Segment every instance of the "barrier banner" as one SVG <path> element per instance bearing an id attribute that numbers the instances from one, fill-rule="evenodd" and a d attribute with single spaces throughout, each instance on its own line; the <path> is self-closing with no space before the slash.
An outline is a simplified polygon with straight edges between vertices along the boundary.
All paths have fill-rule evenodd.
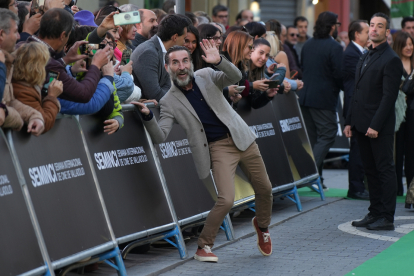
<path id="1" fill-rule="evenodd" d="M 256 142 L 258 145 L 270 179 L 273 187 L 279 186 L 293 182 L 293 178 L 284 146 L 279 127 L 279 123 L 275 117 L 270 103 L 259 109 L 254 109 L 250 107 L 250 104 L 247 99 L 243 98 L 238 103 L 237 108 L 237 112 L 248 125 L 253 132 L 257 137 Z"/>
<path id="2" fill-rule="evenodd" d="M 307 134 L 305 126 L 297 99 L 296 93 L 287 93 L 280 95 L 276 95 L 271 103 L 276 118 L 276 122 L 275 124 L 280 131 L 283 143 L 293 177 L 294 181 L 297 181 L 304 178 L 318 173 L 315 164 L 311 146 Z"/>
<path id="3" fill-rule="evenodd" d="M 186 133 L 180 125 L 176 124 L 173 127 L 166 140 L 162 143 L 155 145 L 162 168 L 168 187 L 169 192 L 179 221 L 211 210 L 215 203 L 217 196 L 212 180 L 209 178 L 203 181 L 199 179 L 192 156 Z M 151 109 L 158 121 L 159 118 L 159 109 L 155 108 Z"/>
<path id="4" fill-rule="evenodd" d="M 95 116 L 80 116 L 79 120 L 83 131 L 98 180 L 116 238 L 122 237 L 171 223 L 173 220 L 162 185 L 150 146 L 147 139 L 143 125 L 136 111 L 124 111 L 124 127 L 113 134 L 109 135 L 103 132 L 103 120 Z"/>
<path id="5" fill-rule="evenodd" d="M 40 268 L 45 266 L 29 214 L 12 159 L 7 146 L 2 130 L 0 129 L 0 208 L 0 240 L 0 275 L 17 275 Z"/>
<path id="6" fill-rule="evenodd" d="M 349 153 L 350 147 L 350 142 L 348 138 L 347 139 L 343 132 L 345 123 L 345 121 L 343 115 L 343 105 L 341 100 L 344 98 L 341 95 L 339 98 L 336 115 L 337 117 L 337 128 L 338 128 L 336 137 L 334 145 L 330 148 L 330 152 L 345 153 Z M 341 94 L 343 93 L 342 91 Z"/>
<path id="7" fill-rule="evenodd" d="M 25 129 L 19 132 L 12 132 L 13 142 L 31 197 L 51 261 L 55 261 L 74 254 L 111 241 L 111 237 L 109 229 L 88 161 L 79 126 L 75 117 L 66 117 L 56 120 L 54 127 L 48 132 L 39 137 L 35 137 L 27 133 Z"/>

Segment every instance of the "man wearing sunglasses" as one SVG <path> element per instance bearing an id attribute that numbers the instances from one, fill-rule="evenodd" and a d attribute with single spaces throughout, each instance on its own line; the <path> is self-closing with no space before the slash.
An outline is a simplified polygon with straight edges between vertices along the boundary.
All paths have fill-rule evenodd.
<path id="1" fill-rule="evenodd" d="M 284 45 L 284 50 L 288 57 L 289 65 L 290 70 L 295 70 L 298 72 L 297 77 L 298 79 L 302 79 L 302 72 L 300 68 L 300 65 L 297 53 L 295 49 L 295 47 L 298 41 L 299 33 L 298 29 L 296 27 L 292 26 L 288 26 L 287 29 L 287 38 Z"/>

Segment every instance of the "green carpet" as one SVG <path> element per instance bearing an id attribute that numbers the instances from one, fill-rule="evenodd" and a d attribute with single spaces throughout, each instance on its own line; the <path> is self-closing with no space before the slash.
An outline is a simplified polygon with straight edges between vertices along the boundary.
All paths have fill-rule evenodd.
<path id="1" fill-rule="evenodd" d="M 404 236 L 385 250 L 347 274 L 345 276 L 369 276 L 373 275 L 377 276 L 386 275 L 413 275 L 413 267 L 411 262 L 413 257 L 414 235 L 414 231 Z"/>
<path id="2" fill-rule="evenodd" d="M 325 197 L 340 197 L 349 199 L 352 199 L 347 197 L 347 194 L 348 190 L 346 189 L 329 188 L 329 190 L 328 191 L 324 191 Z M 298 188 L 298 192 L 299 196 L 308 197 L 320 197 L 320 195 L 309 188 L 308 187 L 304 187 L 299 189 Z M 403 196 L 397 196 L 397 203 L 405 203 L 405 195 Z"/>

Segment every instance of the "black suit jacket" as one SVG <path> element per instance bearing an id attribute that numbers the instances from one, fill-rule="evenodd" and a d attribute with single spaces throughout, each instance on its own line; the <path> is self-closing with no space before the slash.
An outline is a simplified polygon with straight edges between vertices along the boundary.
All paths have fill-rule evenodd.
<path id="1" fill-rule="evenodd" d="M 303 47 L 301 54 L 302 68 L 302 72 L 304 85 L 303 89 L 297 91 L 299 98 L 299 103 L 303 106 L 327 110 L 336 111 L 338 102 L 338 95 L 343 86 L 342 75 L 341 71 L 342 67 L 342 62 L 343 50 L 342 46 L 331 37 L 323 39 L 318 39 L 312 38 L 307 41 Z"/>
<path id="2" fill-rule="evenodd" d="M 346 118 L 348 111 L 351 99 L 354 91 L 355 85 L 355 81 L 356 67 L 362 54 L 362 53 L 354 43 L 350 42 L 348 46 L 344 52 L 342 64 L 342 72 L 344 88 L 344 100 L 343 113 L 343 117 Z"/>
<path id="3" fill-rule="evenodd" d="M 368 53 L 361 56 L 356 69 L 355 85 L 355 89 L 347 116 L 345 124 L 362 133 L 366 133 L 369 127 L 377 131 L 381 134 L 393 134 L 395 126 L 395 105 L 403 72 L 403 68 L 401 60 L 386 42 L 385 42 L 376 47 L 377 51 L 373 55 L 361 74 L 361 68 Z"/>

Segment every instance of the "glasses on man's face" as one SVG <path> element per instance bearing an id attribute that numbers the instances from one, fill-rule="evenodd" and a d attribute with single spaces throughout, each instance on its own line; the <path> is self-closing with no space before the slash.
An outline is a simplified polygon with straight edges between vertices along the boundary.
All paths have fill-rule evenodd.
<path id="1" fill-rule="evenodd" d="M 299 37 L 299 34 L 297 34 L 293 33 L 289 35 L 292 37 L 296 37 L 294 36 Z"/>
<path id="2" fill-rule="evenodd" d="M 221 19 L 228 18 L 228 15 L 218 15 L 217 17 Z"/>
<path id="3" fill-rule="evenodd" d="M 336 24 L 339 28 L 341 26 L 341 22 L 337 22 Z"/>
<path id="4" fill-rule="evenodd" d="M 216 42 L 221 41 L 222 36 L 214 36 L 212 37 L 207 37 L 207 39 L 212 39 Z"/>

